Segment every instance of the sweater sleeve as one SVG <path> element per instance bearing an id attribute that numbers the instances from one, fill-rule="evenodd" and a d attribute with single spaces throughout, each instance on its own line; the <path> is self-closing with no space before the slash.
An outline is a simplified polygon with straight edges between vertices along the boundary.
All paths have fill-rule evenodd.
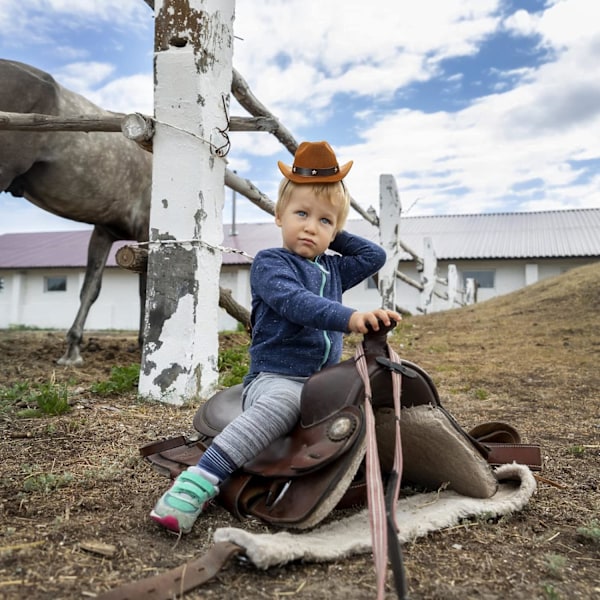
<path id="1" fill-rule="evenodd" d="M 292 264 L 284 259 L 280 253 L 267 250 L 258 253 L 252 266 L 253 290 L 272 310 L 285 319 L 298 325 L 324 330 L 347 332 L 349 319 L 354 310 L 345 306 L 340 302 L 323 297 L 308 290 L 300 279 Z"/>
<path id="2" fill-rule="evenodd" d="M 341 275 L 343 292 L 349 289 L 373 275 L 381 269 L 385 263 L 387 257 L 385 251 L 380 245 L 345 231 L 340 231 L 330 245 L 330 249 L 340 254 L 339 261 L 339 271 Z"/>

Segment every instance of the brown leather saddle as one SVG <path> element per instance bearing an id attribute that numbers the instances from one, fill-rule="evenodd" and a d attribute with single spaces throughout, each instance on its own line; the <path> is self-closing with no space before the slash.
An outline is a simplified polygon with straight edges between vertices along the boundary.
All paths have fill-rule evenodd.
<path id="1" fill-rule="evenodd" d="M 274 526 L 305 530 L 320 523 L 333 509 L 364 505 L 367 497 L 365 470 L 366 436 L 365 402 L 370 402 L 375 419 L 376 444 L 384 483 L 393 469 L 396 417 L 393 405 L 393 377 L 401 377 L 400 405 L 401 411 L 402 486 L 430 490 L 448 487 L 463 495 L 481 498 L 491 497 L 498 488 L 492 466 L 514 461 L 539 471 L 542 464 L 540 446 L 535 444 L 522 444 L 518 433 L 512 426 L 498 422 L 486 423 L 467 433 L 442 405 L 434 383 L 424 370 L 410 361 L 389 358 L 393 352 L 386 342 L 391 326 L 365 335 L 360 348 L 370 386 L 370 398 L 365 399 L 365 382 L 357 373 L 357 356 L 316 373 L 308 379 L 303 388 L 300 421 L 289 434 L 280 438 L 236 473 L 222 487 L 217 501 L 238 518 L 252 516 Z M 193 424 L 197 434 L 188 438 L 182 436 L 144 446 L 139 451 L 156 468 L 173 478 L 190 465 L 195 464 L 216 435 L 242 411 L 241 384 L 217 393 L 202 405 L 194 416 Z"/>

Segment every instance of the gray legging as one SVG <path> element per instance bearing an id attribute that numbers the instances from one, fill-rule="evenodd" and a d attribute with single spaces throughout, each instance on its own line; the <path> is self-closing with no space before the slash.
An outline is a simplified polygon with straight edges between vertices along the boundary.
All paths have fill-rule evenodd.
<path id="1" fill-rule="evenodd" d="M 290 377 L 272 373 L 262 372 L 244 389 L 243 413 L 236 418 L 218 435 L 214 439 L 213 444 L 225 453 L 238 468 L 255 457 L 277 438 L 289 432 L 295 425 L 300 415 L 300 401 L 301 393 L 306 377 Z"/>

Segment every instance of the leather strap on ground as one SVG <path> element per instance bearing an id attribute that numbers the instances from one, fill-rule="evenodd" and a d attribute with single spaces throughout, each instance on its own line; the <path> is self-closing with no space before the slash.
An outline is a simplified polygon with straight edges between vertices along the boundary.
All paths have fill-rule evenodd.
<path id="1" fill-rule="evenodd" d="M 164 573 L 124 585 L 97 596 L 97 600 L 170 600 L 206 583 L 221 571 L 233 556 L 244 551 L 243 547 L 230 542 L 218 542 L 210 550 L 202 556 Z"/>
<path id="2" fill-rule="evenodd" d="M 141 456 L 145 458 L 153 454 L 159 453 L 173 448 L 187 445 L 187 439 L 183 436 L 177 436 L 177 437 L 161 440 L 144 446 L 139 449 Z"/>

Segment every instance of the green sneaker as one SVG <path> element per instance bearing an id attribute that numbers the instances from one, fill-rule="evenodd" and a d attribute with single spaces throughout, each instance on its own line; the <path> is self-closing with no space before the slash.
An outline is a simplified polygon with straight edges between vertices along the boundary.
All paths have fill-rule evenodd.
<path id="1" fill-rule="evenodd" d="M 200 475 L 186 470 L 176 478 L 171 488 L 163 494 L 150 514 L 151 518 L 160 525 L 174 532 L 189 533 L 197 518 L 201 514 L 208 502 L 218 494 L 219 489 Z"/>

